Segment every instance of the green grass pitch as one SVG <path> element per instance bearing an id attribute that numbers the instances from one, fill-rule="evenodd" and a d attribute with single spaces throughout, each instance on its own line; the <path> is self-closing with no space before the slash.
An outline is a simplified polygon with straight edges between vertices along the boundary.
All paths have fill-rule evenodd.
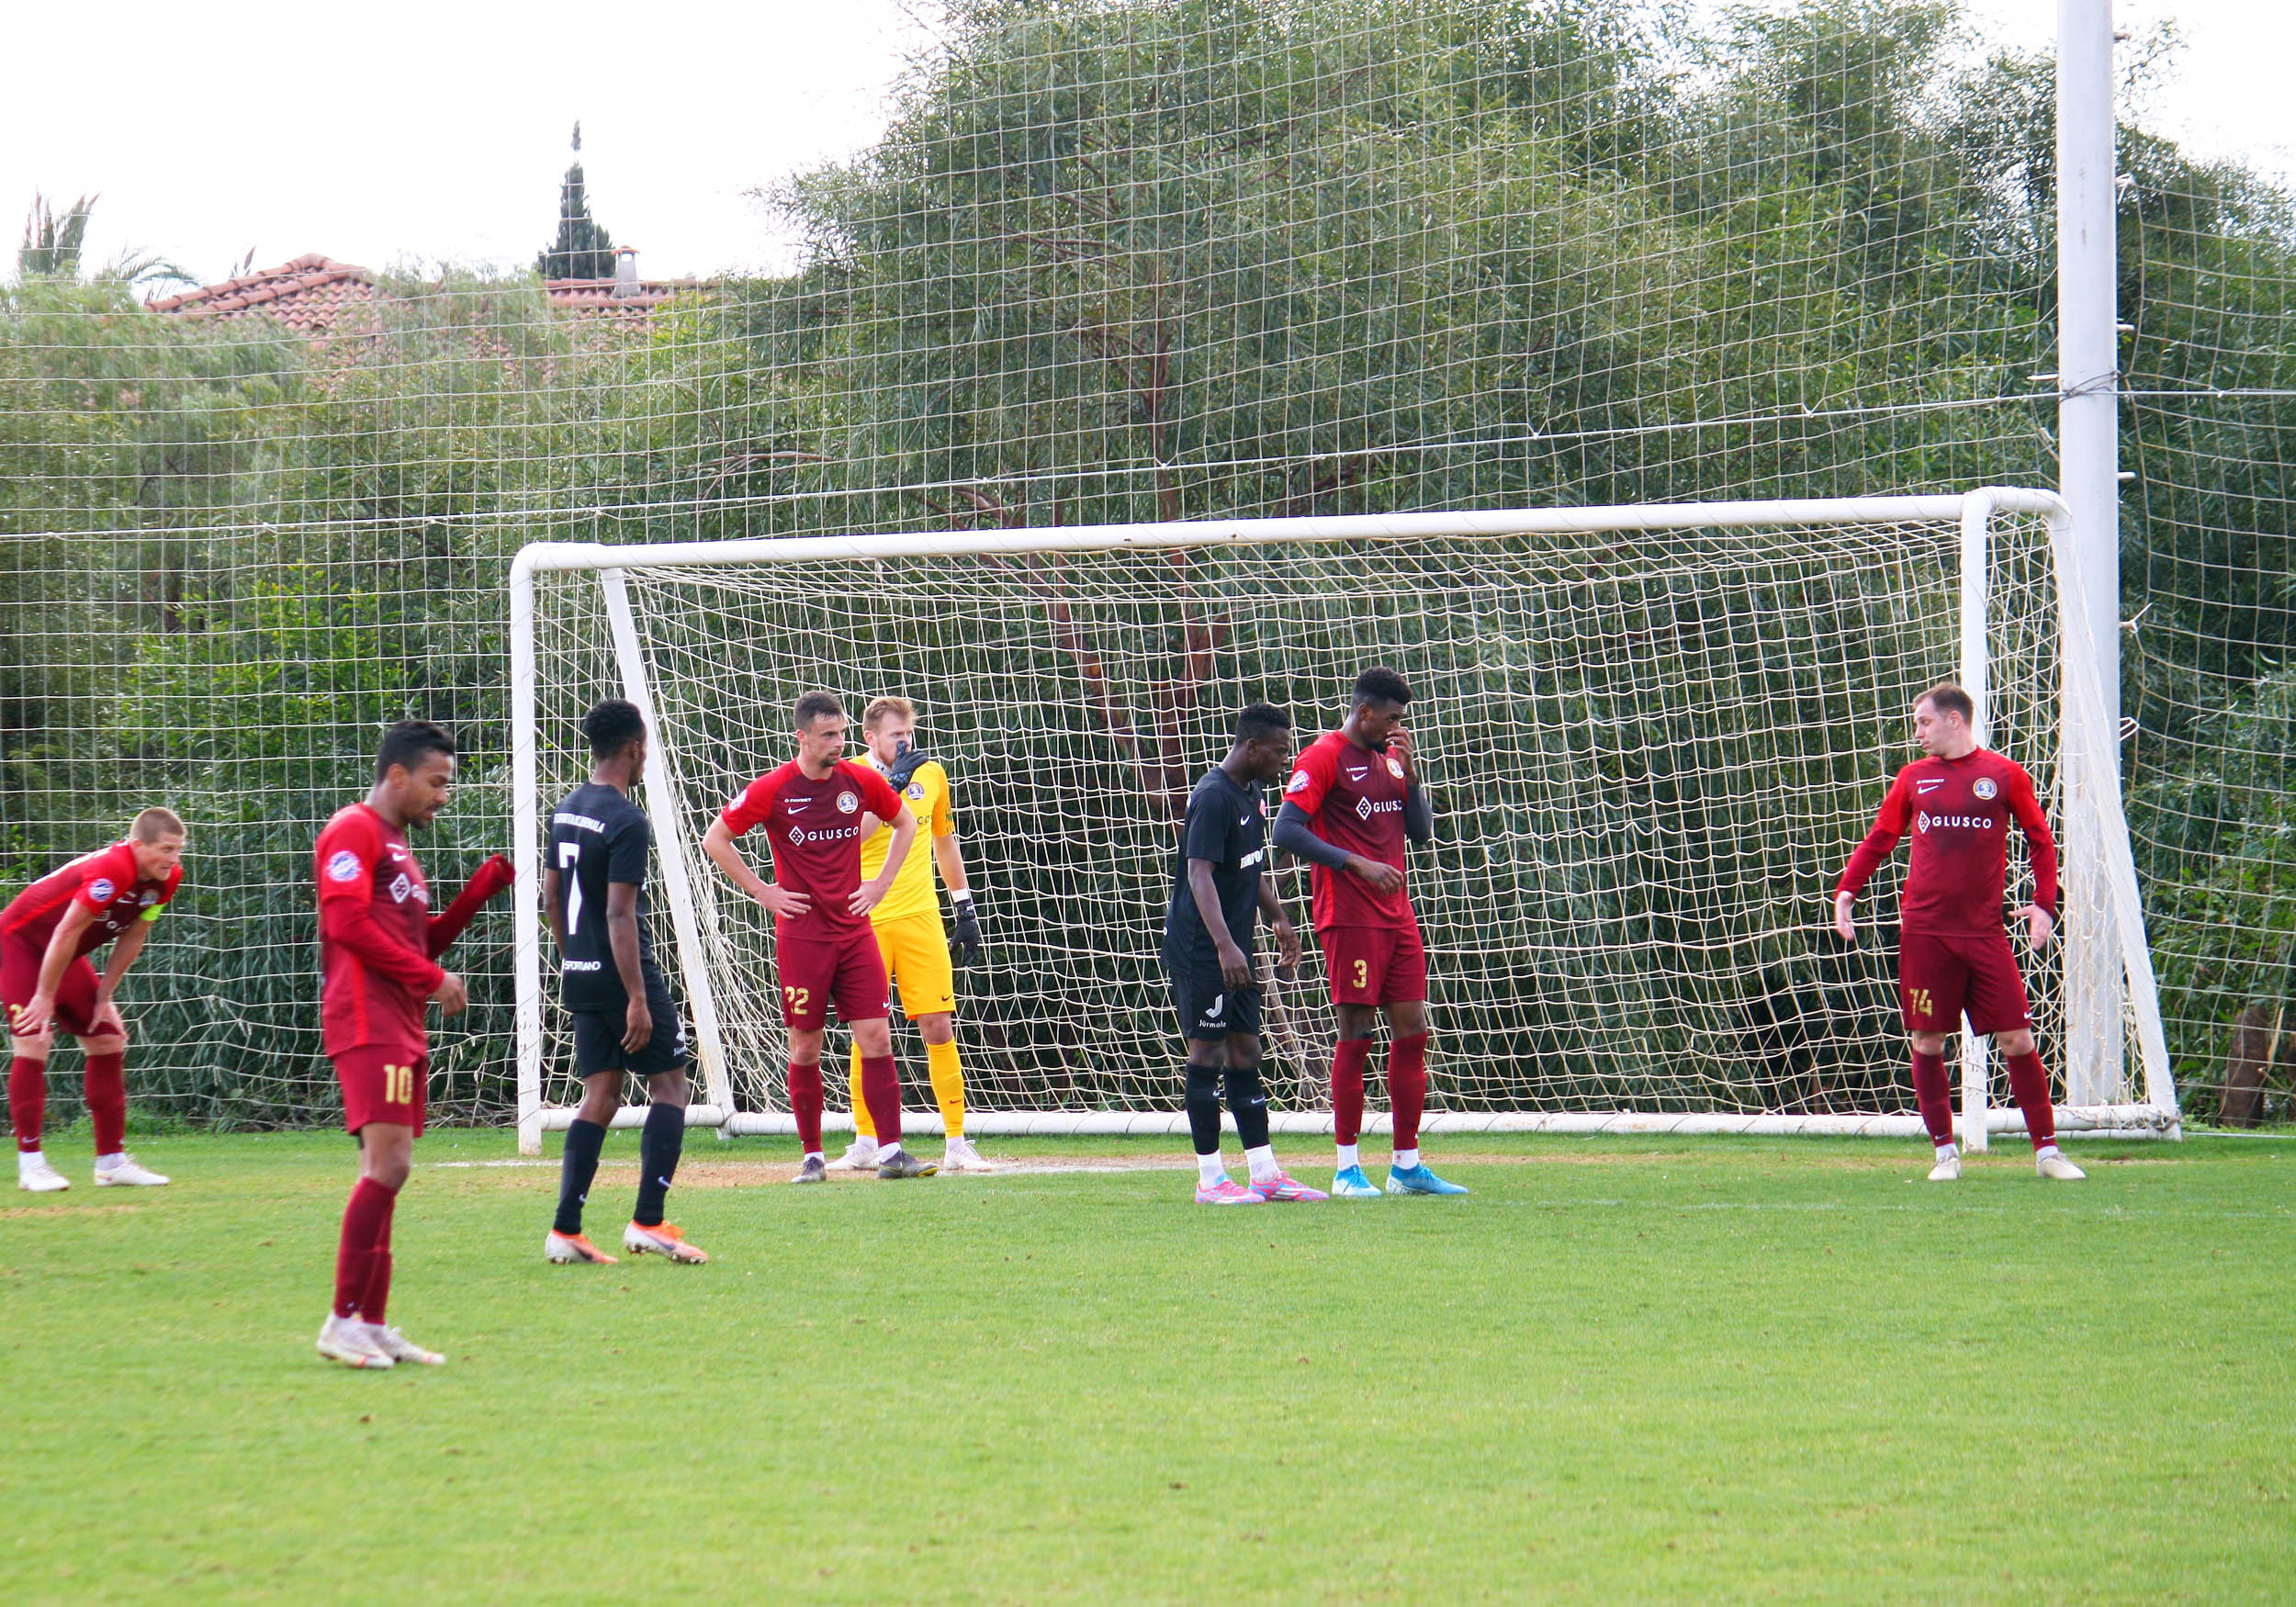
<path id="1" fill-rule="evenodd" d="M 2296 1578 L 2295 1138 L 2079 1146 L 2088 1184 L 2040 1184 L 2020 1143 L 1993 1152 L 1958 1186 L 1928 1186 L 1921 1145 L 1869 1141 L 1458 1140 L 1429 1152 L 1472 1197 L 1217 1211 L 1192 1207 L 1186 1171 L 1131 1169 L 787 1188 L 791 1141 L 692 1140 L 672 1211 L 715 1264 L 561 1268 L 541 1263 L 556 1168 L 517 1165 L 506 1134 L 433 1132 L 398 1212 L 394 1320 L 453 1357 L 445 1369 L 354 1375 L 313 1354 L 352 1156 L 341 1135 L 152 1136 L 138 1145 L 173 1187 L 96 1192 L 84 1135 L 51 1146 L 73 1192 L 0 1203 L 1 1577 L 9 1601 L 2285 1601 Z M 987 1141 L 995 1155 L 1130 1163 L 1176 1159 L 1181 1141 Z M 614 1134 L 592 1206 L 594 1237 L 625 1219 L 636 1135 Z M 1283 1147 L 1319 1183 L 1320 1142 Z"/>

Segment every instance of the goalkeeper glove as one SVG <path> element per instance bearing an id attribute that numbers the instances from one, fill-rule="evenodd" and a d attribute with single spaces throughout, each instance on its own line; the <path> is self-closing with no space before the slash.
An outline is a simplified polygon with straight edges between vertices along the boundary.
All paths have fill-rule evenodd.
<path id="1" fill-rule="evenodd" d="M 888 783 L 897 792 L 906 788 L 917 770 L 930 760 L 929 756 L 912 745 L 905 743 L 896 750 L 896 757 L 887 774 Z"/>
<path id="2" fill-rule="evenodd" d="M 982 948 L 982 938 L 972 894 L 951 894 L 954 912 L 951 949 L 951 956 L 961 964 L 968 966 L 978 957 Z"/>

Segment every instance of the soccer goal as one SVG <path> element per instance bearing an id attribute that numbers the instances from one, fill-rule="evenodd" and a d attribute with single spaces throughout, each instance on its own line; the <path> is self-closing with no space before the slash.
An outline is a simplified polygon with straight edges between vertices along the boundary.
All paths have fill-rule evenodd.
<path id="1" fill-rule="evenodd" d="M 1411 884 L 1428 945 L 1435 1042 L 1430 1129 L 1918 1134 L 1892 971 L 1898 880 L 1886 871 L 1861 905 L 1864 940 L 1848 948 L 1829 931 L 1831 883 L 1911 748 L 1908 706 L 1932 682 L 1954 678 L 1977 696 L 1982 739 L 2032 771 L 2066 854 L 2062 938 L 2025 962 L 2065 1131 L 2176 1133 L 2178 1118 L 2102 703 L 2077 598 L 2065 505 L 2046 492 L 1990 489 L 1962 495 L 990 530 L 654 545 L 531 545 L 512 570 L 519 1135 L 531 1153 L 579 1096 L 539 911 L 543 811 L 588 772 L 578 722 L 601 696 L 636 701 L 656 734 L 641 798 L 657 830 L 656 944 L 693 1016 L 701 1091 L 689 1120 L 737 1134 L 790 1131 L 769 918 L 721 881 L 699 847 L 709 820 L 748 781 L 791 756 L 791 702 L 805 689 L 837 691 L 851 711 L 888 691 L 918 704 L 920 746 L 947 763 L 987 950 L 959 984 L 974 1132 L 1178 1131 L 1178 1044 L 1156 955 L 1183 806 L 1193 780 L 1223 754 L 1234 709 L 1262 697 L 1292 709 L 1302 743 L 1337 722 L 1356 672 L 1383 661 L 1413 683 L 1410 725 L 1437 811 L 1437 844 L 1414 853 Z M 1331 1014 L 1312 939 L 1298 976 L 1263 965 L 1268 1085 L 1284 1131 L 1327 1130 Z M 2022 1129 L 1980 1046 L 1963 1050 L 1964 1138 Z M 906 1077 L 921 1081 L 922 1051 L 895 1014 Z M 838 1108 L 845 1064 L 835 1032 L 825 1067 Z M 1281 877 L 1304 930 L 1304 871 Z"/>

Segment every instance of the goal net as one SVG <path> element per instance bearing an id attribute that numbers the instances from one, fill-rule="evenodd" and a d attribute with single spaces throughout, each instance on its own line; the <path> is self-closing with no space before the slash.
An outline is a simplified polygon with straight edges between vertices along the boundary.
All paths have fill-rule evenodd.
<path id="1" fill-rule="evenodd" d="M 1978 694 L 1985 740 L 2031 770 L 2064 840 L 2095 847 L 2068 866 L 2063 942 L 2026 961 L 2045 1056 L 2064 1088 L 2098 1088 L 2067 1126 L 2167 1129 L 2176 1119 L 2126 843 L 2092 671 L 2085 698 L 2064 667 L 2049 496 L 2006 491 L 1944 497 L 1265 521 L 612 547 L 530 546 L 513 570 L 513 743 L 522 909 L 517 975 L 522 1135 L 532 1147 L 579 1096 L 564 1019 L 548 995 L 535 904 L 543 815 L 588 772 L 579 720 L 600 697 L 632 696 L 658 734 L 642 798 L 658 830 L 657 947 L 694 1017 L 703 1094 L 692 1118 L 742 1131 L 788 1130 L 770 917 L 726 882 L 699 848 L 709 821 L 751 779 L 791 757 L 793 699 L 827 688 L 856 715 L 872 696 L 897 692 L 918 706 L 918 745 L 946 764 L 987 949 L 960 982 L 960 1036 L 977 1130 L 1130 1130 L 1178 1124 L 1178 1044 L 1157 953 L 1185 799 L 1250 700 L 1289 706 L 1302 743 L 1336 723 L 1359 669 L 1389 663 L 1414 686 L 1410 725 L 1438 815 L 1435 845 L 1413 851 L 1410 883 L 1430 956 L 1435 1126 L 1915 1132 L 1892 966 L 1902 851 L 1860 905 L 1866 938 L 1850 948 L 1829 931 L 1831 883 L 1910 748 L 1908 706 L 1931 683 L 1957 678 Z M 1297 976 L 1262 961 L 1268 1082 L 1281 1127 L 1327 1128 L 1332 1015 L 1313 939 Z M 2019 1123 L 1978 1045 L 1963 1059 L 1971 1137 Z M 894 1015 L 909 1087 L 922 1087 L 922 1049 Z M 1304 867 L 1277 875 L 1304 932 Z M 824 1066 L 840 1108 L 845 1054 L 835 1031 Z"/>

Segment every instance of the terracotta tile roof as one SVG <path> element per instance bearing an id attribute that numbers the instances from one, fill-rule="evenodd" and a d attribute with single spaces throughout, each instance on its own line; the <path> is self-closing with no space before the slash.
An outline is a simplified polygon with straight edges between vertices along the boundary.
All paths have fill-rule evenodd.
<path id="1" fill-rule="evenodd" d="M 703 288 L 703 281 L 689 279 L 636 281 L 634 292 L 616 297 L 617 280 L 610 279 L 560 279 L 545 281 L 546 296 L 552 306 L 589 320 L 598 320 L 619 325 L 645 324 L 653 311 L 681 295 L 691 295 Z"/>
<path id="2" fill-rule="evenodd" d="M 376 298 L 376 276 L 364 267 L 340 263 L 318 253 L 309 253 L 276 266 L 147 303 L 152 312 L 231 319 L 267 317 L 316 338 L 332 334 L 346 322 L 346 315 L 362 312 Z"/>
<path id="3" fill-rule="evenodd" d="M 364 267 L 340 263 L 319 253 L 308 253 L 280 265 L 147 303 L 150 311 L 185 316 L 234 319 L 267 317 L 318 340 L 344 332 L 372 333 L 372 320 L 359 314 L 379 297 L 376 275 Z M 548 304 L 593 326 L 618 329 L 641 328 L 657 309 L 676 298 L 703 290 L 704 282 L 693 279 L 638 280 L 618 297 L 616 279 L 552 279 L 544 286 Z"/>

